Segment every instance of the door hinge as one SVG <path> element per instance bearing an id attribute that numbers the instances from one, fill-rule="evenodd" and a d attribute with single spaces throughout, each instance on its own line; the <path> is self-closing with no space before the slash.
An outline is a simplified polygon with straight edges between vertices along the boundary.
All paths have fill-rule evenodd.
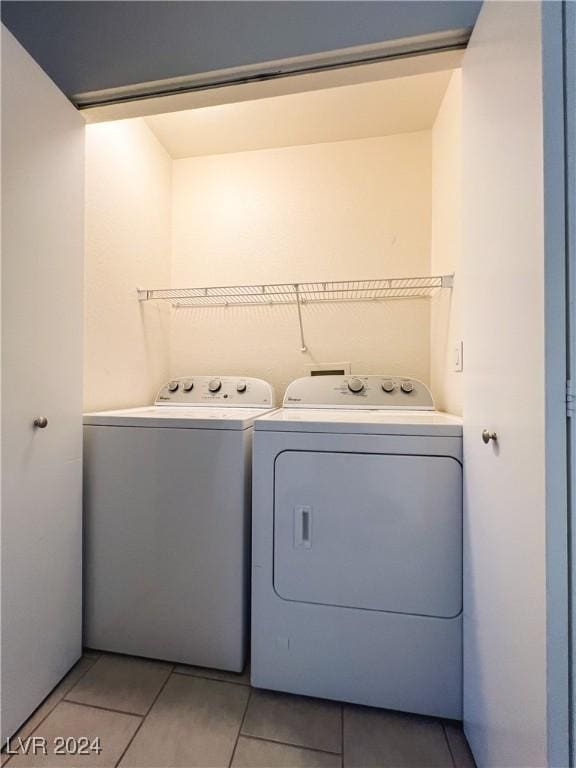
<path id="1" fill-rule="evenodd" d="M 574 417 L 576 410 L 576 400 L 574 382 L 571 380 L 566 380 L 566 408 L 567 416 L 570 418 Z"/>

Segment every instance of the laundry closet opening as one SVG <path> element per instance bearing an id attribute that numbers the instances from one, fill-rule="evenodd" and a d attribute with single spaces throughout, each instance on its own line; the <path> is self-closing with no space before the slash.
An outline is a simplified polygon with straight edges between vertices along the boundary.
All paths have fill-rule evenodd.
<path id="1" fill-rule="evenodd" d="M 288 383 L 318 367 L 345 368 L 353 373 L 401 375 L 419 379 L 431 388 L 437 409 L 462 415 L 462 335 L 459 304 L 459 267 L 461 252 L 461 70 L 452 68 L 87 126 L 87 206 L 85 286 L 85 411 L 150 404 L 168 379 L 194 374 L 244 375 L 270 380 L 281 399 Z M 177 297 L 183 289 L 238 286 L 237 300 L 202 302 L 202 291 L 189 295 L 199 300 L 155 300 L 137 290 L 173 289 Z M 250 300 L 250 294 L 267 286 L 293 286 L 309 283 L 323 296 L 287 297 L 287 301 Z M 398 292 L 380 290 L 383 279 L 420 278 Z M 454 274 L 454 280 L 430 284 L 427 278 Z"/>

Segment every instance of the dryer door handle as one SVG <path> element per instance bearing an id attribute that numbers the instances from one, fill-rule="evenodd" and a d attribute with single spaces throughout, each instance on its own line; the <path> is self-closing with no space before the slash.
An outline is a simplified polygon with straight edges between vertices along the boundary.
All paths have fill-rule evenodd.
<path id="1" fill-rule="evenodd" d="M 310 549 L 312 545 L 312 510 L 311 506 L 299 505 L 294 508 L 294 546 L 297 548 L 303 548 Z"/>

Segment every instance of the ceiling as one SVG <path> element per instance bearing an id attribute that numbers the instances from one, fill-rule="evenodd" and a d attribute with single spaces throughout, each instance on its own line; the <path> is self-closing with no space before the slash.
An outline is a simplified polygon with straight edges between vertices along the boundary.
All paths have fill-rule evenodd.
<path id="1" fill-rule="evenodd" d="M 172 158 L 179 159 L 188 157 L 365 138 L 430 129 L 434 121 L 451 75 L 450 70 L 419 75 L 231 104 L 225 104 L 144 118 Z"/>
<path id="2" fill-rule="evenodd" d="M 475 22 L 482 3 L 470 0 L 388 0 L 384 2 L 366 2 L 359 0 L 280 2 L 271 1 L 221 0 L 214 2 L 182 2 L 150 0 L 64 0 L 1 1 L 0 8 L 3 22 L 64 92 L 69 96 L 80 93 L 270 61 L 457 29 L 470 29 Z"/>

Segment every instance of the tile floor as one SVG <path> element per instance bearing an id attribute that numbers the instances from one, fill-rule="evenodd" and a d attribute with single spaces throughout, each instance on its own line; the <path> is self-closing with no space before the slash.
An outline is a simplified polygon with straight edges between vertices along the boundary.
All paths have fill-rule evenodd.
<path id="1" fill-rule="evenodd" d="M 29 736 L 44 737 L 50 747 L 57 736 L 100 736 L 102 752 L 79 756 L 48 754 L 2 754 L 2 767 L 17 768 L 25 766 L 83 767 L 178 768 L 371 768 L 474 768 L 474 763 L 459 723 L 251 689 L 248 672 L 239 675 L 109 654 L 86 653 L 16 735 L 24 741 Z"/>

